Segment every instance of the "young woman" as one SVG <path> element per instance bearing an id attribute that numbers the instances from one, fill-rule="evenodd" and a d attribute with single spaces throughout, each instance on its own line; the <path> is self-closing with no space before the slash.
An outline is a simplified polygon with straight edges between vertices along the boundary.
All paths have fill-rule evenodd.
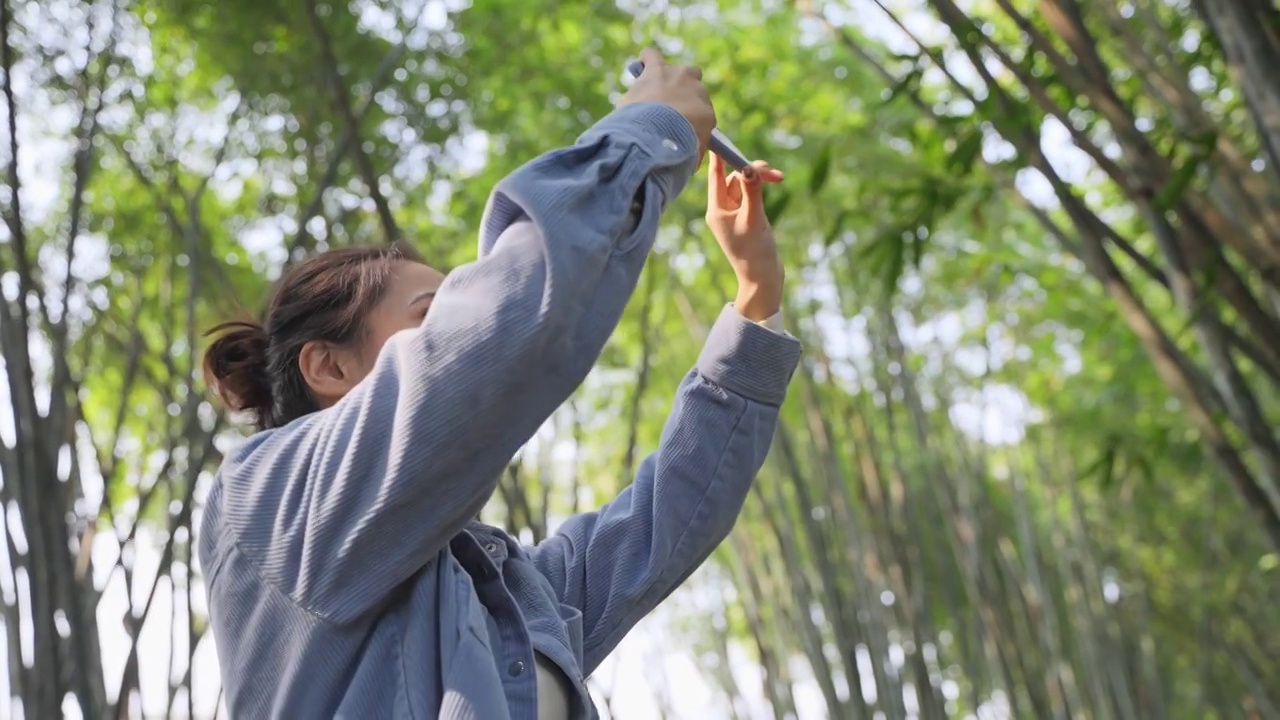
<path id="1" fill-rule="evenodd" d="M 654 241 L 662 209 L 685 187 L 698 162 L 715 117 L 696 70 L 665 65 L 655 52 L 645 53 L 646 71 L 614 111 L 569 148 L 551 152 L 517 170 L 496 187 L 482 227 L 479 260 L 445 276 L 398 248 L 342 249 L 297 264 L 280 282 L 261 322 L 220 325 L 205 358 L 206 376 L 228 407 L 253 415 L 259 432 L 225 459 L 205 507 L 199 545 L 228 708 L 234 718 L 446 718 L 452 720 L 564 720 L 596 717 L 584 680 L 630 629 L 685 579 L 729 532 L 766 453 L 800 348 L 778 325 L 783 275 L 762 203 L 761 186 L 782 176 L 766 166 L 726 177 L 722 163 L 712 159 L 707 221 L 738 278 L 738 296 L 713 325 L 699 359 L 678 388 L 657 452 L 645 459 L 630 487 L 598 511 L 571 517 L 552 538 L 525 547 L 500 530 L 473 522 L 511 457 L 584 379 L 619 320 Z"/>

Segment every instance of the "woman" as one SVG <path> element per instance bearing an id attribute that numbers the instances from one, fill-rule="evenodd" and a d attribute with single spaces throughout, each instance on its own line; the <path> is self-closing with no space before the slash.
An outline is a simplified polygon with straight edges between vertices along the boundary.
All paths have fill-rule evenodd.
<path id="1" fill-rule="evenodd" d="M 783 276 L 761 200 L 761 184 L 782 179 L 766 166 L 732 177 L 713 159 L 707 220 L 739 279 L 737 298 L 712 328 L 696 366 L 680 385 L 657 452 L 644 461 L 630 487 L 598 511 L 577 515 L 538 546 L 523 546 L 502 531 L 471 521 L 490 497 L 506 463 L 583 380 L 619 320 L 654 241 L 661 211 L 689 182 L 715 118 L 696 71 L 666 65 L 650 50 L 644 74 L 612 112 L 570 148 L 554 151 L 517 170 L 495 188 L 482 228 L 479 261 L 444 276 L 400 248 L 340 249 L 304 261 L 281 279 L 262 323 L 222 325 L 205 358 L 206 376 L 228 406 L 254 415 L 259 432 L 224 460 L 204 511 L 199 547 L 228 706 L 234 718 L 411 718 L 564 720 L 596 717 L 584 681 L 627 631 L 690 574 L 728 533 L 768 448 L 800 346 L 777 326 Z"/>

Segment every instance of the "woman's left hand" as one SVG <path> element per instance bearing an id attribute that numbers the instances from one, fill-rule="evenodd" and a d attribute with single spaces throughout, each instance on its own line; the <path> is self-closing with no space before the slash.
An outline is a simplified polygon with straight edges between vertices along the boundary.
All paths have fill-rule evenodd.
<path id="1" fill-rule="evenodd" d="M 709 188 L 706 221 L 737 277 L 739 286 L 735 306 L 747 319 L 759 322 L 778 312 L 781 306 L 784 272 L 778 255 L 772 227 L 765 213 L 763 197 L 763 185 L 783 181 L 783 174 L 762 161 L 758 161 L 745 171 L 728 174 L 725 161 L 712 153 L 709 168 Z"/>

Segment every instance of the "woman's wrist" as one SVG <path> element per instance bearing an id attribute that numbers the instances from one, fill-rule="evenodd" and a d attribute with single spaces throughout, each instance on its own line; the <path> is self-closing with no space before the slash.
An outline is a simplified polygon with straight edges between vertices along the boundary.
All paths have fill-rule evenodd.
<path id="1" fill-rule="evenodd" d="M 780 312 L 782 299 L 782 274 L 779 270 L 776 276 L 747 278 L 739 277 L 737 294 L 734 303 L 735 309 L 748 320 L 759 323 Z"/>

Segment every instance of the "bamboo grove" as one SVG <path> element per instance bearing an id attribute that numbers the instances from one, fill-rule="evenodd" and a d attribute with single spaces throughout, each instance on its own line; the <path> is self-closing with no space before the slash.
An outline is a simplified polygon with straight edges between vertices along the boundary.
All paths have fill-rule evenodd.
<path id="1" fill-rule="evenodd" d="M 769 201 L 790 274 L 786 321 L 807 346 L 767 465 L 730 540 L 642 632 L 694 663 L 719 718 L 1280 718 L 1280 173 L 1279 13 L 1272 0 L 989 0 L 794 0 L 660 3 L 389 0 L 200 3 L 193 0 L 4 0 L 0 20 L 3 131 L 0 248 L 0 488 L 6 541 L 0 571 L 9 701 L 0 717 L 213 717 L 220 691 L 191 533 L 220 454 L 242 437 L 238 423 L 206 400 L 195 370 L 205 328 L 256 306 L 282 267 L 303 252 L 350 243 L 411 242 L 439 267 L 469 261 L 487 189 L 520 161 L 571 139 L 610 107 L 625 58 L 648 41 L 703 67 L 726 132 L 789 174 Z M 592 377 L 511 464 L 485 517 L 536 543 L 565 517 L 607 501 L 655 444 L 674 388 L 731 288 L 701 225 L 700 177 L 671 210 L 636 297 Z M 591 680 L 604 717 L 648 717 L 627 704 L 636 682 L 613 669 Z M 646 690 L 662 717 L 690 717 L 655 660 Z"/>

